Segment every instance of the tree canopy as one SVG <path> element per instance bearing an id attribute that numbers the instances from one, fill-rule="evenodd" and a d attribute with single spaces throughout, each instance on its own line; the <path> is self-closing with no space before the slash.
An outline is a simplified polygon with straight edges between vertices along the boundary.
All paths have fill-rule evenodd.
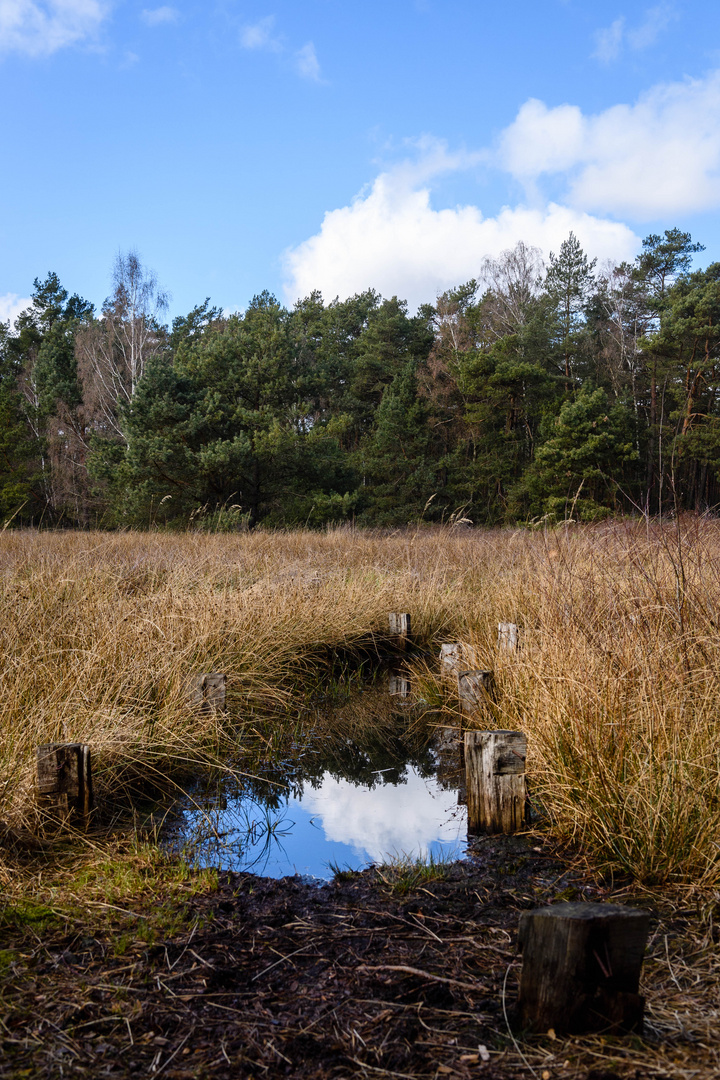
<path id="1" fill-rule="evenodd" d="M 703 247 L 674 227 L 646 238 L 634 262 L 598 269 L 572 232 L 545 266 L 539 251 L 524 244 L 478 264 L 478 278 L 450 290 L 412 316 L 403 300 L 372 291 L 327 303 L 317 291 L 289 309 L 264 290 L 240 313 L 226 314 L 207 299 L 166 326 L 167 296 L 135 251 L 116 257 L 112 292 L 98 313 L 51 274 L 35 280 L 31 305 L 12 325 L 0 323 L 0 512 L 3 522 L 106 526 L 233 527 L 312 525 L 349 521 L 386 526 L 464 518 L 479 524 L 574 517 L 591 520 L 609 513 L 713 508 L 720 503 L 720 263 L 694 270 L 693 259 Z"/>

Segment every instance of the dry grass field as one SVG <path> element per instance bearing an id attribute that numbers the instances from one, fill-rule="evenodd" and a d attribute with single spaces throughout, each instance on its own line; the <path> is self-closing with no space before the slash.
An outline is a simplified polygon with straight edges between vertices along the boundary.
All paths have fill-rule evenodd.
<path id="1" fill-rule="evenodd" d="M 379 533 L 352 531 L 233 534 L 94 533 L 6 531 L 0 535 L 0 820 L 33 827 L 34 747 L 49 741 L 82 741 L 92 745 L 100 797 L 122 786 L 124 777 L 138 768 L 178 777 L 201 762 L 222 757 L 231 734 L 214 718 L 201 719 L 186 707 L 183 681 L 191 671 L 227 671 L 231 715 L 237 720 L 269 711 L 281 718 L 317 679 L 333 650 L 367 649 L 386 632 L 388 610 L 410 611 L 416 639 L 435 650 L 442 640 L 467 639 L 497 676 L 496 726 L 523 729 L 529 741 L 528 775 L 533 798 L 556 838 L 573 841 L 596 867 L 655 884 L 717 885 L 720 880 L 720 522 L 688 518 L 679 524 L 614 523 L 591 527 L 565 526 L 551 531 L 432 529 Z M 497 653 L 497 623 L 503 619 L 521 625 L 523 646 L 517 654 Z M 436 701 L 441 684 L 421 662 L 418 682 Z"/>

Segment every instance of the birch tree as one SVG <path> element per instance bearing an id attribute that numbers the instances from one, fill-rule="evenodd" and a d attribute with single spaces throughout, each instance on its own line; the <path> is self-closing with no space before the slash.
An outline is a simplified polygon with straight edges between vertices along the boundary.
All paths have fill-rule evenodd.
<path id="1" fill-rule="evenodd" d="M 165 345 L 166 333 L 161 321 L 168 307 L 168 294 L 159 287 L 156 273 L 143 266 L 137 251 L 117 254 L 113 269 L 113 292 L 103 305 L 101 318 L 85 329 L 78 341 L 78 366 L 83 386 L 84 401 L 97 433 L 102 436 L 126 441 L 121 420 L 121 409 L 130 403 L 149 361 L 160 353 Z"/>

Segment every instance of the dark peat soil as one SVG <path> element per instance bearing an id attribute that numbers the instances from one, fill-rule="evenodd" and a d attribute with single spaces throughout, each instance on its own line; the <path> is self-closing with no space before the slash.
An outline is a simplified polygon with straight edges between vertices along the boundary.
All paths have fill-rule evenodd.
<path id="1" fill-rule="evenodd" d="M 609 1080 L 616 1074 L 547 1055 L 548 1068 L 525 1063 L 509 1029 L 519 972 L 515 933 L 521 911 L 557 899 L 602 899 L 608 892 L 569 870 L 561 855 L 532 838 L 510 837 L 479 840 L 472 856 L 445 869 L 443 878 L 406 883 L 389 871 L 372 869 L 319 887 L 295 877 L 276 881 L 240 873 L 221 873 L 217 890 L 187 898 L 181 931 L 149 946 L 138 937 L 118 951 L 119 935 L 127 937 L 131 911 L 106 905 L 96 925 L 90 915 L 35 934 L 23 927 L 0 929 L 0 955 L 12 959 L 0 982 L 0 1078 L 61 1077 L 238 1078 L 448 1077 L 471 1078 L 558 1077 Z M 635 1068 L 622 1076 L 646 1076 Z"/>

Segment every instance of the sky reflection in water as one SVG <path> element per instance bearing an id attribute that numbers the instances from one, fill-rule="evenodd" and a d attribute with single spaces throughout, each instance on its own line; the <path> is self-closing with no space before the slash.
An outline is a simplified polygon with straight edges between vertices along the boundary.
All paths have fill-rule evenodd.
<path id="1" fill-rule="evenodd" d="M 457 790 L 445 790 L 433 776 L 425 776 L 412 764 L 402 770 L 402 783 L 386 783 L 379 774 L 372 787 L 324 772 L 319 782 L 306 783 L 301 795 L 289 795 L 284 804 L 272 811 L 255 797 L 239 793 L 234 797 L 225 796 L 194 809 L 185 805 L 182 823 L 188 857 L 203 865 L 235 870 L 248 870 L 265 876 L 280 877 L 297 873 L 322 878 L 332 877 L 331 867 L 359 869 L 394 856 L 429 857 L 459 857 L 463 854 L 466 835 L 466 808 L 458 804 Z"/>

